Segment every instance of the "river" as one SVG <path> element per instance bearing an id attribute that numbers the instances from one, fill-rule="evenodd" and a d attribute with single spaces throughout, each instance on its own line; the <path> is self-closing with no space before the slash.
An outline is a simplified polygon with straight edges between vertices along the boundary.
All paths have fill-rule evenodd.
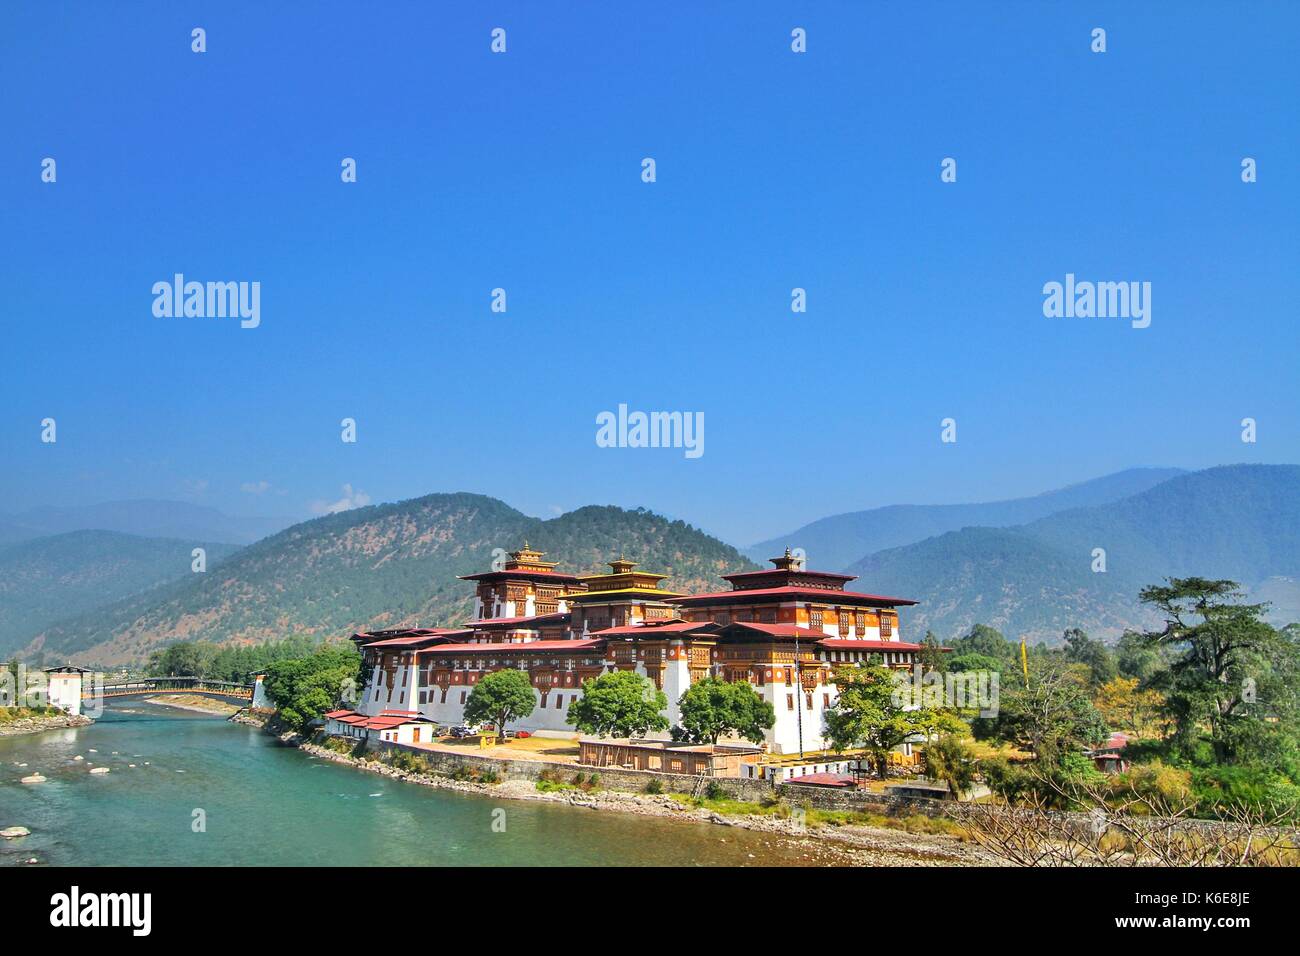
<path id="1" fill-rule="evenodd" d="M 194 865 L 198 866 L 353 865 L 819 865 L 834 858 L 809 842 L 726 827 L 594 811 L 542 802 L 492 799 L 405 783 L 315 758 L 252 728 L 130 698 L 111 702 L 95 725 L 0 739 L 0 829 L 21 825 L 32 831 L 28 837 L 0 841 L 0 865 L 16 865 L 32 858 L 53 865 Z M 21 785 L 20 777 L 39 772 L 48 778 L 43 784 Z M 504 833 L 492 826 L 497 808 L 504 809 Z M 108 774 L 90 774 L 88 764 L 110 767 Z"/>

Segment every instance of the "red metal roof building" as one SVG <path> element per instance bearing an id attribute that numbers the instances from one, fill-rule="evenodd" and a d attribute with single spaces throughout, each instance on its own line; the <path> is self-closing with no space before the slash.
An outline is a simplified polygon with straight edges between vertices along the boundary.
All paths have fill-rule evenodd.
<path id="1" fill-rule="evenodd" d="M 537 695 L 536 711 L 519 728 L 538 732 L 571 733 L 566 708 L 582 692 L 582 682 L 610 671 L 632 670 L 644 675 L 668 697 L 668 720 L 677 720 L 677 700 L 695 682 L 707 676 L 748 681 L 773 707 L 778 719 L 767 744 L 778 753 L 822 748 L 822 716 L 834 699 L 833 667 L 877 660 L 898 668 L 911 666 L 921 645 L 898 640 L 897 608 L 915 604 L 910 600 L 844 590 L 852 575 L 808 571 L 790 552 L 772 560 L 774 568 L 725 576 L 733 590 L 686 596 L 660 587 L 664 574 L 640 571 L 624 558 L 610 563 L 611 573 L 581 577 L 561 574 L 526 544 L 497 570 L 464 577 L 477 585 L 477 616 L 459 629 L 407 629 L 354 635 L 366 656 L 368 679 L 359 710 L 367 714 L 414 709 L 440 723 L 460 723 L 469 692 L 483 675 L 505 667 L 526 671 Z"/>

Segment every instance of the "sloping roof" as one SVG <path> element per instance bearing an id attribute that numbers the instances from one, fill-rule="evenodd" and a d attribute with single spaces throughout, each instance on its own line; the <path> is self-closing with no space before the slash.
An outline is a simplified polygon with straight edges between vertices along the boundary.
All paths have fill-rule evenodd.
<path id="1" fill-rule="evenodd" d="M 902 651 L 917 651 L 923 648 L 922 644 L 895 641 L 841 638 L 822 638 L 817 642 L 819 646 L 829 649 L 838 650 Z"/>
<path id="2" fill-rule="evenodd" d="M 639 636 L 651 637 L 663 633 L 676 634 L 698 631 L 706 632 L 717 629 L 718 625 L 708 622 L 689 622 L 675 620 L 662 622 L 649 622 L 612 627 L 591 633 L 603 638 L 612 637 Z"/>
<path id="3" fill-rule="evenodd" d="M 547 614 L 504 618 L 483 619 L 467 622 L 466 626 L 468 629 L 525 627 L 540 626 L 550 623 L 561 623 L 569 619 L 569 612 L 555 612 Z"/>
<path id="4" fill-rule="evenodd" d="M 744 589 L 689 595 L 670 600 L 675 604 L 724 603 L 766 598 L 793 597 L 826 604 L 846 604 L 863 603 L 882 607 L 908 606 L 918 604 L 915 600 L 856 592 L 791 586 L 783 586 L 774 588 Z"/>
<path id="5" fill-rule="evenodd" d="M 606 643 L 603 639 L 594 638 L 582 640 L 547 640 L 504 643 L 468 643 L 446 644 L 429 648 L 423 652 L 430 655 L 455 654 L 466 654 L 505 655 L 521 653 L 556 652 L 582 653 L 593 651 L 603 651 Z"/>

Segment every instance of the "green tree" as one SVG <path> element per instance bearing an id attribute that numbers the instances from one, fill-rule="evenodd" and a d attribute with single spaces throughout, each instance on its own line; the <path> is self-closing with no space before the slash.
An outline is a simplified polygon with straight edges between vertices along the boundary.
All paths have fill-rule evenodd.
<path id="1" fill-rule="evenodd" d="M 1217 763 L 1231 762 L 1244 755 L 1259 757 L 1264 749 L 1293 749 L 1296 730 L 1296 694 L 1300 665 L 1296 643 L 1261 619 L 1268 605 L 1240 603 L 1244 596 L 1237 582 L 1189 577 L 1142 589 L 1141 600 L 1164 614 L 1165 628 L 1142 635 L 1147 647 L 1171 651 L 1175 656 L 1168 671 L 1149 682 L 1164 693 L 1175 728 L 1175 743 L 1186 751 L 1204 731 Z"/>
<path id="2" fill-rule="evenodd" d="M 1069 661 L 1086 665 L 1089 669 L 1091 687 L 1097 688 L 1118 676 L 1117 664 L 1110 650 L 1100 641 L 1092 639 L 1080 628 L 1071 628 L 1064 631 L 1065 657 Z"/>
<path id="3" fill-rule="evenodd" d="M 1038 657 L 1031 660 L 1028 686 L 1014 683 L 1001 690 L 996 728 L 997 737 L 1033 752 L 1039 759 L 1052 764 L 1058 763 L 1062 753 L 1101 742 L 1108 735 L 1106 725 L 1092 704 L 1089 694 L 1090 673 L 1086 665 L 1072 664 L 1058 657 Z"/>
<path id="4" fill-rule="evenodd" d="M 306 656 L 285 659 L 272 663 L 266 670 L 265 690 L 274 703 L 281 718 L 291 728 L 301 731 L 333 707 L 340 699 L 346 687 L 355 685 L 360 675 L 361 655 L 349 644 L 325 644 Z"/>
<path id="5" fill-rule="evenodd" d="M 975 779 L 977 760 L 971 747 L 956 733 L 940 734 L 935 740 L 925 746 L 924 755 L 927 776 L 937 781 L 946 783 L 954 797 L 959 799 L 969 790 Z"/>
<path id="6" fill-rule="evenodd" d="M 951 711 L 926 707 L 914 708 L 905 694 L 900 694 L 896 672 L 885 666 L 872 665 L 837 667 L 833 680 L 839 693 L 836 701 L 825 713 L 826 734 L 837 751 L 852 747 L 863 747 L 869 751 L 880 778 L 887 777 L 889 752 L 919 735 L 927 738 L 940 733 L 964 730 L 964 723 Z"/>
<path id="7" fill-rule="evenodd" d="M 747 681 L 728 682 L 716 677 L 706 677 L 691 685 L 679 700 L 679 728 L 675 736 L 681 739 L 716 744 L 720 736 L 734 735 L 755 743 L 762 743 L 766 731 L 775 724 L 775 715 L 772 705 L 761 697 Z"/>
<path id="8" fill-rule="evenodd" d="M 945 672 L 949 669 L 947 657 L 952 656 L 945 651 L 936 635 L 928 629 L 921 643 L 921 649 L 918 653 L 918 658 L 924 672 Z"/>
<path id="9" fill-rule="evenodd" d="M 1148 683 L 1158 680 L 1157 676 L 1160 672 L 1168 670 L 1169 664 L 1166 653 L 1159 646 L 1155 646 L 1148 642 L 1141 633 L 1126 630 L 1117 643 L 1115 656 L 1120 675 Z"/>
<path id="10" fill-rule="evenodd" d="M 470 693 L 464 708 L 464 717 L 467 722 L 473 724 L 490 721 L 497 727 L 497 740 L 504 740 L 506 723 L 529 716 L 535 709 L 536 697 L 528 674 L 518 669 L 508 668 L 489 673 L 479 680 Z"/>
<path id="11" fill-rule="evenodd" d="M 669 722 L 662 712 L 668 707 L 667 695 L 655 688 L 649 679 L 632 671 L 615 671 L 584 681 L 582 695 L 571 702 L 566 715 L 567 722 L 581 732 L 598 736 L 642 737 L 652 731 L 668 730 Z"/>

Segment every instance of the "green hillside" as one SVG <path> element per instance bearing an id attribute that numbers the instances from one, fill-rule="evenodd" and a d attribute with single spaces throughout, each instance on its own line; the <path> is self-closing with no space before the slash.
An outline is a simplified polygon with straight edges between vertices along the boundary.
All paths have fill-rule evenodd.
<path id="1" fill-rule="evenodd" d="M 154 648 L 179 638 L 250 642 L 301 634 L 342 637 L 359 628 L 454 625 L 469 618 L 473 587 L 456 576 L 488 569 L 495 549 L 516 549 L 525 539 L 576 574 L 608 570 L 603 563 L 624 554 L 647 569 L 668 573 L 667 586 L 685 590 L 722 587 L 720 574 L 755 567 L 732 548 L 679 521 L 671 521 L 643 510 L 630 511 L 613 507 L 586 507 L 550 520 L 532 518 L 493 498 L 460 492 L 347 511 L 297 525 L 238 552 L 215 573 L 185 579 L 149 595 L 130 599 L 45 629 L 27 646 L 28 651 L 110 665 L 141 660 Z"/>
<path id="2" fill-rule="evenodd" d="M 976 622 L 987 623 L 1014 637 L 1056 641 L 1065 627 L 1080 626 L 1095 637 L 1116 637 L 1126 628 L 1154 624 L 1136 600 L 1139 587 L 1172 576 L 1196 575 L 1232 578 L 1251 589 L 1257 600 L 1278 600 L 1273 619 L 1278 624 L 1294 620 L 1294 579 L 1300 576 L 1300 466 L 1225 466 L 1175 477 L 1139 494 L 1109 504 L 1066 511 L 1011 529 L 967 528 L 914 544 L 871 554 L 851 567 L 864 589 L 914 598 L 923 603 L 905 614 L 903 625 L 913 634 L 932 629 L 942 638 L 953 638 Z M 1105 549 L 1107 573 L 1092 573 L 1093 549 Z"/>
<path id="3" fill-rule="evenodd" d="M 237 546 L 160 538 L 147 538 L 107 531 L 79 531 L 24 541 L 0 547 L 0 654 L 8 654 L 53 622 L 193 575 L 191 554 L 194 547 L 205 547 L 210 570 L 214 564 L 238 550 Z"/>

